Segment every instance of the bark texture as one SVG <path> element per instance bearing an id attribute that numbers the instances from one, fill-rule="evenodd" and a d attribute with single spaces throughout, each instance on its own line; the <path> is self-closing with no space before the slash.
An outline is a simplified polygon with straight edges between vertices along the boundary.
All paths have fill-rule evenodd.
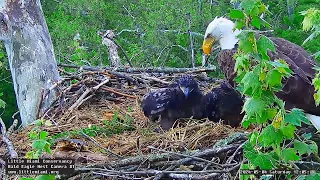
<path id="1" fill-rule="evenodd" d="M 117 49 L 118 48 L 116 44 L 114 43 L 113 39 L 115 36 L 114 32 L 111 30 L 107 30 L 105 34 L 103 35 L 102 40 L 102 45 L 103 43 L 106 47 L 107 46 L 109 57 L 109 59 L 111 63 L 110 65 L 113 67 L 120 67 L 121 65 L 120 57 L 119 57 Z"/>
<path id="2" fill-rule="evenodd" d="M 57 69 L 52 43 L 44 17 L 40 2 L 40 0 L 0 0 L 0 40 L 2 40 L 5 46 L 9 62 L 18 106 L 20 113 L 22 124 L 26 125 L 36 120 L 38 112 L 42 113 L 51 103 L 56 96 L 55 91 L 48 92 L 48 89 L 56 82 L 60 79 Z M 46 95 L 40 103 L 42 94 Z"/>

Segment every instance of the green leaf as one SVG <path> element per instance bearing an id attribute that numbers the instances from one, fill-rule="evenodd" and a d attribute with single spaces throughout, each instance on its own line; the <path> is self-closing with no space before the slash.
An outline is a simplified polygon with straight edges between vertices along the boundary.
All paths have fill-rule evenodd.
<path id="1" fill-rule="evenodd" d="M 5 108 L 6 104 L 1 98 L 0 101 L 0 108 Z"/>
<path id="2" fill-rule="evenodd" d="M 37 176 L 35 180 L 55 180 L 55 175 L 40 175 L 38 176 Z"/>
<path id="3" fill-rule="evenodd" d="M 266 105 L 264 101 L 260 99 L 256 98 L 248 98 L 245 102 L 243 106 L 243 111 L 245 111 L 248 116 L 252 116 L 257 115 L 261 116 L 264 111 L 265 111 Z"/>
<path id="4" fill-rule="evenodd" d="M 309 152 L 309 145 L 303 142 L 296 140 L 294 140 L 294 148 L 297 152 L 298 150 L 298 152 L 300 156 Z"/>
<path id="5" fill-rule="evenodd" d="M 236 21 L 235 23 L 235 27 L 236 29 L 240 29 L 244 26 L 244 22 L 242 21 Z"/>
<path id="6" fill-rule="evenodd" d="M 241 92 L 243 95 L 243 88 L 241 82 L 243 78 L 246 74 L 248 72 L 243 72 L 245 71 L 238 73 L 237 71 L 237 75 L 234 80 L 237 84 L 238 82 L 238 86 L 236 87 L 237 91 Z"/>
<path id="7" fill-rule="evenodd" d="M 19 178 L 19 180 L 34 180 L 34 178 L 26 177 L 21 177 L 23 178 Z"/>
<path id="8" fill-rule="evenodd" d="M 6 54 L 4 52 L 0 52 L 0 59 L 4 58 Z M 1 66 L 1 61 L 0 63 L 0 68 Z"/>
<path id="9" fill-rule="evenodd" d="M 33 157 L 34 152 L 33 151 L 29 151 L 25 154 L 25 158 L 30 159 L 34 158 Z"/>
<path id="10" fill-rule="evenodd" d="M 240 5 L 248 14 L 255 6 L 255 2 L 252 0 L 243 0 Z"/>
<path id="11" fill-rule="evenodd" d="M 50 144 L 48 143 L 47 143 L 44 148 L 45 152 L 48 152 L 46 153 L 51 154 Z"/>
<path id="12" fill-rule="evenodd" d="M 260 169 L 269 170 L 273 168 L 276 162 L 274 158 L 268 154 L 264 154 L 251 151 L 244 153 L 245 157 L 247 158 L 249 162 L 256 166 L 260 167 Z"/>
<path id="13" fill-rule="evenodd" d="M 267 9 L 265 5 L 264 4 L 260 4 L 259 9 L 259 13 L 264 13 L 266 10 Z"/>
<path id="14" fill-rule="evenodd" d="M 248 41 L 239 41 L 239 49 L 240 49 L 245 53 L 253 52 L 253 43 L 252 43 Z"/>
<path id="15" fill-rule="evenodd" d="M 240 71 L 246 69 L 249 65 L 249 57 L 245 55 L 241 55 L 243 54 L 239 55 L 235 58 L 235 60 L 236 62 L 234 67 L 234 71 L 238 72 L 242 72 Z"/>
<path id="16" fill-rule="evenodd" d="M 315 174 L 306 175 L 305 178 L 305 180 L 319 180 L 320 178 L 320 174 L 319 173 L 315 173 Z"/>
<path id="17" fill-rule="evenodd" d="M 251 123 L 255 123 L 256 121 L 256 119 L 255 118 L 251 118 L 247 115 L 245 114 L 241 123 L 242 127 L 247 128 L 248 128 Z"/>
<path id="18" fill-rule="evenodd" d="M 252 132 L 248 137 L 248 139 L 251 144 L 255 144 L 257 140 L 258 136 L 258 133 L 256 132 Z"/>
<path id="19" fill-rule="evenodd" d="M 312 55 L 316 58 L 320 57 L 320 51 L 319 51 L 315 53 Z"/>
<path id="20" fill-rule="evenodd" d="M 307 31 L 311 29 L 313 26 L 313 22 L 311 17 L 309 16 L 305 16 L 303 22 L 302 21 L 303 28 L 302 26 L 303 31 Z"/>
<path id="21" fill-rule="evenodd" d="M 312 135 L 311 133 L 305 133 L 301 136 L 306 140 L 307 140 L 311 139 Z"/>
<path id="22" fill-rule="evenodd" d="M 257 42 L 257 49 L 260 54 L 261 54 L 263 59 L 265 60 L 269 60 L 269 56 L 267 55 L 267 51 L 269 50 L 274 52 L 275 50 L 274 44 L 273 43 L 270 39 L 263 35 L 261 35 Z"/>
<path id="23" fill-rule="evenodd" d="M 280 73 L 285 75 L 288 76 L 293 72 L 289 67 L 287 63 L 283 60 L 278 59 L 274 61 L 268 61 L 267 63 L 271 65 L 276 68 L 276 71 L 277 69 Z"/>
<path id="24" fill-rule="evenodd" d="M 255 144 L 255 142 L 254 140 L 252 144 L 250 141 L 248 141 L 244 143 L 246 144 L 243 145 L 243 149 L 246 151 L 255 151 L 256 153 L 258 152 L 254 149 L 253 145 Z"/>
<path id="25" fill-rule="evenodd" d="M 253 18 L 251 22 L 251 25 L 259 29 L 260 29 L 261 25 L 260 18 L 256 16 L 254 17 Z"/>
<path id="26" fill-rule="evenodd" d="M 296 128 L 294 125 L 290 124 L 286 125 L 288 126 L 281 126 L 279 129 L 284 136 L 288 139 L 290 139 L 294 137 L 294 132 Z"/>
<path id="27" fill-rule="evenodd" d="M 255 40 L 254 34 L 255 33 L 251 32 L 242 31 L 238 36 L 239 40 L 240 40 L 238 44 L 239 44 L 239 49 L 245 53 L 248 53 L 253 52 L 253 47 Z"/>
<path id="28" fill-rule="evenodd" d="M 276 86 L 281 86 L 281 79 L 282 77 L 280 72 L 276 70 L 272 70 L 268 72 L 266 78 L 266 82 L 270 88 Z"/>
<path id="29" fill-rule="evenodd" d="M 33 140 L 38 138 L 38 136 L 37 132 L 33 131 L 31 131 L 31 133 L 30 131 L 28 135 L 30 140 Z"/>
<path id="30" fill-rule="evenodd" d="M 258 96 L 261 92 L 261 82 L 259 81 L 259 77 L 255 72 L 251 71 L 246 73 L 241 81 L 241 83 L 243 86 L 243 93 L 248 94 L 246 95 L 252 96 L 256 94 L 258 94 Z"/>
<path id="31" fill-rule="evenodd" d="M 286 122 L 296 126 L 300 126 L 301 128 L 301 122 L 303 122 L 310 125 L 310 122 L 309 121 L 305 116 L 301 109 L 293 108 L 289 113 L 285 114 L 284 122 Z"/>
<path id="32" fill-rule="evenodd" d="M 267 119 L 273 119 L 277 113 L 277 109 L 273 108 L 267 108 L 266 112 L 267 114 Z"/>
<path id="33" fill-rule="evenodd" d="M 255 6 L 254 6 L 251 11 L 250 14 L 252 17 L 255 17 L 259 15 L 259 7 Z"/>
<path id="34" fill-rule="evenodd" d="M 296 156 L 296 152 L 295 149 L 291 148 L 287 148 L 282 150 L 281 151 L 281 157 L 283 157 L 283 161 L 287 163 L 290 161 L 295 161 L 300 159 L 300 158 L 297 154 Z"/>
<path id="35" fill-rule="evenodd" d="M 320 79 L 318 78 L 314 78 L 312 81 L 312 82 L 316 89 L 319 89 L 320 87 Z"/>
<path id="36" fill-rule="evenodd" d="M 310 143 L 309 146 L 310 151 L 307 152 L 310 153 L 318 154 L 318 147 L 316 143 L 317 142 L 311 141 L 311 145 Z"/>
<path id="37" fill-rule="evenodd" d="M 315 105 L 318 106 L 319 106 L 320 102 L 320 92 L 318 89 L 315 94 L 313 96 L 315 101 Z M 320 83 L 320 80 L 319 81 Z M 316 87 L 316 86 L 315 85 L 315 87 Z"/>
<path id="38" fill-rule="evenodd" d="M 233 8 L 230 12 L 229 17 L 233 19 L 243 19 L 244 17 L 244 13 L 242 11 L 234 9 Z"/>
<path id="39" fill-rule="evenodd" d="M 42 140 L 46 139 L 48 133 L 45 131 L 41 131 L 39 134 L 39 139 L 44 139 Z"/>
<path id="40" fill-rule="evenodd" d="M 273 145 L 273 144 L 280 145 L 281 142 L 283 138 L 282 134 L 275 130 L 273 126 L 271 124 L 269 125 L 263 129 L 258 139 L 258 142 L 262 144 L 262 146 L 267 147 Z"/>
<path id="41" fill-rule="evenodd" d="M 44 140 L 40 139 L 41 140 L 37 140 L 32 143 L 32 148 L 35 149 L 40 150 L 44 149 L 45 146 L 48 142 Z"/>
<path id="42" fill-rule="evenodd" d="M 37 126 L 41 126 L 42 124 L 42 123 L 41 119 L 37 119 L 39 120 L 36 120 L 32 123 L 35 124 Z"/>

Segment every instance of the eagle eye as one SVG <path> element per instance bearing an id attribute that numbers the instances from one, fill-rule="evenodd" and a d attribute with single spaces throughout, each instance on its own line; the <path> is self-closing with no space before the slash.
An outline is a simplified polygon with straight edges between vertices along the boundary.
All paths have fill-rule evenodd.
<path id="1" fill-rule="evenodd" d="M 205 37 L 205 39 L 208 38 L 212 38 L 212 36 L 209 32 Z"/>

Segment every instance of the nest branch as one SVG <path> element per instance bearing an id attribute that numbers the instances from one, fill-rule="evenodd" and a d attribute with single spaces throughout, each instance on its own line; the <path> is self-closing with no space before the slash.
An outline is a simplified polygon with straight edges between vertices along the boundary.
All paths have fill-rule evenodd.
<path id="1" fill-rule="evenodd" d="M 135 73 L 143 73 L 141 72 L 150 73 L 178 73 L 197 72 L 197 73 L 204 72 L 211 72 L 216 71 L 216 67 L 215 66 L 204 68 L 205 67 L 197 68 L 137 68 L 121 67 L 117 68 L 105 67 L 101 68 L 103 67 L 84 66 L 80 66 L 68 64 L 59 63 L 58 66 L 63 67 L 81 69 L 91 71 L 95 71 L 104 70 L 115 73 L 116 72 Z"/>
<path id="2" fill-rule="evenodd" d="M 10 158 L 17 158 L 18 156 L 18 155 L 12 143 L 8 137 L 7 134 L 6 127 L 2 119 L 3 118 L 0 118 L 1 132 L 2 142 L 6 145 L 7 151 L 9 155 Z"/>

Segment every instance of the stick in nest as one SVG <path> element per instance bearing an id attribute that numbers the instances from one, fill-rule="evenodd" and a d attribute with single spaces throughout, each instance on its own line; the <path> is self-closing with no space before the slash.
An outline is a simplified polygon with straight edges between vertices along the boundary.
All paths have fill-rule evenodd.
<path id="1" fill-rule="evenodd" d="M 212 164 L 214 164 L 220 167 L 221 167 L 221 165 L 217 163 L 215 163 L 211 161 L 201 158 L 192 156 L 191 155 L 187 155 L 179 153 L 167 151 L 160 149 L 150 146 L 147 146 L 147 148 L 160 151 L 160 152 L 164 152 L 174 154 L 179 156 L 191 158 L 195 160 L 202 161 Z"/>
<path id="2" fill-rule="evenodd" d="M 122 158 L 123 157 L 115 153 L 110 150 L 105 148 L 102 146 L 92 138 L 85 134 L 86 133 L 81 132 L 82 135 L 91 141 L 97 146 L 101 148 L 110 154 L 118 158 Z"/>
<path id="3" fill-rule="evenodd" d="M 109 82 L 110 79 L 108 78 L 96 86 L 92 88 L 87 89 L 80 97 L 68 110 L 71 111 L 76 108 L 80 106 L 85 100 L 84 101 L 85 97 L 90 93 L 91 93 L 95 92 L 98 89 L 103 85 Z M 88 99 L 90 98 L 86 98 L 86 100 Z"/>
<path id="4" fill-rule="evenodd" d="M 193 72 L 197 73 L 204 72 L 212 72 L 216 71 L 216 67 L 215 66 L 202 68 L 160 68 L 162 67 L 154 68 L 130 68 L 122 67 L 115 69 L 108 67 L 98 68 L 100 67 L 86 66 L 80 66 L 68 64 L 59 63 L 58 66 L 63 67 L 73 68 L 86 70 L 89 71 L 109 70 L 113 70 L 113 73 L 117 73 L 115 71 L 119 72 L 132 73 L 139 73 L 143 72 L 152 73 L 180 73 Z M 112 74 L 111 71 L 108 73 Z"/>
<path id="5" fill-rule="evenodd" d="M 240 145 L 235 151 L 232 155 L 232 156 L 229 157 L 226 162 L 227 164 L 231 163 L 232 159 L 233 161 L 235 156 L 239 151 L 240 150 L 241 150 L 244 145 L 247 141 L 246 141 Z"/>
<path id="6" fill-rule="evenodd" d="M 0 117 L 0 122 L 1 126 L 2 140 L 6 145 L 9 155 L 10 153 L 10 158 L 16 158 L 18 157 L 17 152 L 16 152 L 12 143 L 8 138 L 7 136 L 6 127 L 2 119 Z"/>
<path id="7" fill-rule="evenodd" d="M 105 91 L 107 91 L 118 95 L 130 98 L 136 99 L 137 97 L 136 96 L 124 94 L 111 89 L 104 87 L 100 88 Z"/>
<path id="8" fill-rule="evenodd" d="M 44 93 L 44 89 L 42 88 L 41 87 L 40 93 L 40 97 L 37 107 L 36 119 L 39 119 L 37 118 L 41 117 L 40 113 L 42 105 L 43 99 L 44 95 L 43 97 Z"/>

